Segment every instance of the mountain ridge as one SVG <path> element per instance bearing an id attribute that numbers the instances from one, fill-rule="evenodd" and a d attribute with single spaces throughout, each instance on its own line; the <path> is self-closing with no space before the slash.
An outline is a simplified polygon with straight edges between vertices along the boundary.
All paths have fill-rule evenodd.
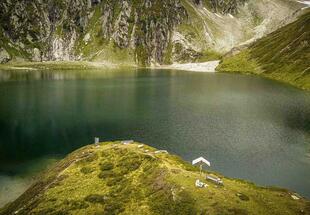
<path id="1" fill-rule="evenodd" d="M 0 4 L 0 61 L 4 63 L 10 61 L 66 61 L 70 60 L 77 61 L 86 61 L 109 62 L 133 65 L 139 64 L 143 66 L 169 64 L 176 62 L 192 62 L 218 59 L 220 55 L 237 45 L 252 39 L 257 39 L 274 30 L 286 19 L 289 23 L 296 12 L 301 10 L 303 5 L 295 1 L 287 0 L 266 1 L 242 0 L 172 0 L 164 1 L 136 0 L 132 1 L 122 0 L 115 1 L 107 0 L 63 0 L 42 2 L 37 0 L 31 2 L 25 1 L 4 0 Z"/>

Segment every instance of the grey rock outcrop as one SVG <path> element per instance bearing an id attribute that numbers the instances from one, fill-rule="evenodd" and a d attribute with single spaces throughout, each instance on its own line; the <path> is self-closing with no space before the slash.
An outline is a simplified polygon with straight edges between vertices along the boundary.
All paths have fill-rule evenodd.
<path id="1" fill-rule="evenodd" d="M 35 61 L 46 60 L 76 60 L 81 55 L 86 58 L 97 54 L 88 55 L 83 52 L 84 46 L 83 42 L 89 44 L 90 41 L 99 40 L 107 43 L 111 42 L 119 48 L 124 49 L 129 48 L 133 50 L 137 62 L 142 64 L 159 63 L 163 63 L 165 51 L 170 41 L 170 36 L 175 26 L 185 19 L 187 15 L 185 10 L 179 0 L 156 1 L 146 0 L 133 1 L 121 0 L 89 1 L 81 0 L 47 1 L 35 0 L 30 3 L 26 0 L 15 1 L 13 0 L 5 0 L 0 3 L 0 30 L 1 36 L 10 43 L 20 45 L 14 48 L 16 53 L 22 57 Z M 94 39 L 90 37 L 91 33 L 86 31 L 91 31 L 95 34 Z M 98 23 L 101 27 L 94 30 Z M 87 43 L 83 39 L 87 35 Z"/>

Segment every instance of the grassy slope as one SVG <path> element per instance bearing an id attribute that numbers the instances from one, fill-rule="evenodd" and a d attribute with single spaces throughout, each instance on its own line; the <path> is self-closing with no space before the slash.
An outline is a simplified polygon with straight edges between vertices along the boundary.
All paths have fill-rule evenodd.
<path id="1" fill-rule="evenodd" d="M 217 69 L 218 71 L 225 72 L 235 72 L 256 74 L 273 79 L 285 82 L 291 84 L 300 88 L 310 90 L 310 20 L 310 9 L 306 9 L 308 10 L 296 21 L 276 31 L 252 44 L 249 48 L 234 56 L 225 58 Z"/>
<path id="2" fill-rule="evenodd" d="M 194 186 L 195 179 L 201 178 L 198 168 L 194 167 L 175 156 L 167 154 L 154 154 L 155 149 L 145 145 L 143 148 L 138 148 L 138 143 L 124 145 L 119 142 L 102 143 L 99 147 L 90 145 L 73 152 L 51 169 L 41 176 L 40 180 L 14 202 L 2 209 L 1 214 L 10 214 L 16 211 L 20 214 L 141 214 L 310 214 L 310 202 L 304 199 L 292 200 L 290 192 L 281 189 L 257 187 L 253 184 L 240 180 L 225 178 L 215 173 L 211 173 L 223 178 L 224 184 L 223 188 L 207 181 L 209 187 L 201 189 Z"/>

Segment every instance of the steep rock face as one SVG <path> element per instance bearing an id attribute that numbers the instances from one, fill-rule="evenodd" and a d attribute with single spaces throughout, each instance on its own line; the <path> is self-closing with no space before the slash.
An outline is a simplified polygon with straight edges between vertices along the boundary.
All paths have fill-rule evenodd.
<path id="1" fill-rule="evenodd" d="M 47 1 L 35 0 L 30 2 L 26 0 L 2 0 L 0 4 L 0 48 L 3 54 L 8 53 L 2 63 L 11 60 L 53 61 L 66 60 L 87 60 L 104 62 L 108 61 L 120 63 L 145 65 L 168 64 L 175 62 L 181 62 L 196 61 L 210 55 L 213 51 L 224 53 L 233 47 L 249 40 L 258 38 L 271 31 L 283 20 L 302 7 L 299 3 L 286 0 L 277 0 L 273 1 L 259 0 L 159 0 L 68 0 Z M 267 17 L 266 9 L 270 12 Z"/>
<path id="2" fill-rule="evenodd" d="M 122 0 L 114 1 L 110 0 L 102 1 L 87 1 L 83 0 L 65 1 L 51 1 L 45 2 L 38 0 L 30 2 L 26 1 L 16 1 L 6 0 L 0 4 L 1 18 L 1 45 L 6 49 L 12 49 L 12 52 L 22 57 L 34 60 L 38 59 L 37 52 L 35 57 L 34 49 L 40 50 L 39 59 L 46 60 L 63 60 L 90 59 L 101 54 L 99 49 L 99 53 L 87 53 L 87 49 L 90 45 L 88 44 L 96 45 L 97 42 L 104 44 L 110 43 L 120 49 L 131 49 L 134 54 L 136 61 L 142 64 L 159 63 L 163 63 L 165 52 L 169 44 L 172 31 L 176 25 L 186 18 L 186 12 L 178 0 L 161 1 L 141 0 L 132 1 Z"/>
<path id="3" fill-rule="evenodd" d="M 103 43 L 108 41 L 111 42 L 119 48 L 123 49 L 126 48 L 132 51 L 135 61 L 143 65 L 148 64 L 164 63 L 164 59 L 171 39 L 171 33 L 175 27 L 177 25 L 184 19 L 186 19 L 187 15 L 185 10 L 178 0 L 162 1 L 141 0 L 139 1 L 114 1 L 104 5 L 102 22 L 101 26 L 105 41 Z"/>
<path id="4" fill-rule="evenodd" d="M 21 1 L 6 0 L 0 3 L 0 18 L 1 24 L 0 31 L 1 41 L 4 48 L 8 49 L 12 57 L 17 56 L 28 59 L 39 60 L 74 60 L 75 58 L 72 52 L 72 49 L 75 38 L 75 32 L 78 30 L 83 30 L 83 15 L 84 11 L 87 11 L 87 1 L 78 0 L 76 1 L 44 1 L 38 0 L 29 2 L 25 0 Z M 63 23 L 62 28 L 63 26 L 65 34 L 60 37 L 57 33 L 57 27 L 59 23 Z"/>

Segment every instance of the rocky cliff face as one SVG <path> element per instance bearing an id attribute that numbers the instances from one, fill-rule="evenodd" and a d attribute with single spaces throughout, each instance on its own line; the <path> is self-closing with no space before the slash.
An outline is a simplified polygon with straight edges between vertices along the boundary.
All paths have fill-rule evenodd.
<path id="1" fill-rule="evenodd" d="M 253 37 L 255 33 L 255 27 L 259 27 L 263 22 L 264 28 L 262 34 L 271 28 L 265 24 L 267 15 L 263 13 L 265 8 L 275 13 L 270 16 L 272 20 L 280 20 L 302 7 L 297 3 L 293 3 L 288 0 L 284 1 L 244 0 L 114 0 L 50 0 L 46 1 L 38 0 L 31 1 L 25 0 L 2 0 L 0 4 L 0 61 L 4 63 L 13 60 L 51 61 L 60 60 L 85 60 L 117 62 L 133 64 L 137 63 L 141 65 L 168 64 L 173 62 L 194 61 L 215 51 L 220 52 L 228 51 L 232 47 Z"/>
<path id="2" fill-rule="evenodd" d="M 43 60 L 74 60 L 75 58 L 72 51 L 76 37 L 76 32 L 79 30 L 83 31 L 86 12 L 90 6 L 84 1 L 73 1 L 69 2 L 63 1 L 47 1 L 47 2 L 38 0 L 29 2 L 25 0 L 21 1 L 8 0 L 0 3 L 0 15 L 1 25 L 0 29 L 1 45 L 10 53 L 11 57 L 19 57 L 29 59 L 36 61 Z M 65 33 L 61 36 L 57 34 L 57 27 L 61 24 Z"/>
<path id="3" fill-rule="evenodd" d="M 177 24 L 186 19 L 187 15 L 179 0 L 158 1 L 144 0 L 129 1 L 125 0 L 114 1 L 110 0 L 102 1 L 87 0 L 57 1 L 51 1 L 45 2 L 38 0 L 30 2 L 28 1 L 17 1 L 7 0 L 0 3 L 1 19 L 1 46 L 6 50 L 20 57 L 35 60 L 66 60 L 89 59 L 100 56 L 101 48 L 106 48 L 110 47 L 120 49 L 128 49 L 133 55 L 135 60 L 141 64 L 160 63 L 164 63 L 164 59 L 171 39 L 171 33 Z M 91 53 L 87 50 L 91 48 Z"/>

